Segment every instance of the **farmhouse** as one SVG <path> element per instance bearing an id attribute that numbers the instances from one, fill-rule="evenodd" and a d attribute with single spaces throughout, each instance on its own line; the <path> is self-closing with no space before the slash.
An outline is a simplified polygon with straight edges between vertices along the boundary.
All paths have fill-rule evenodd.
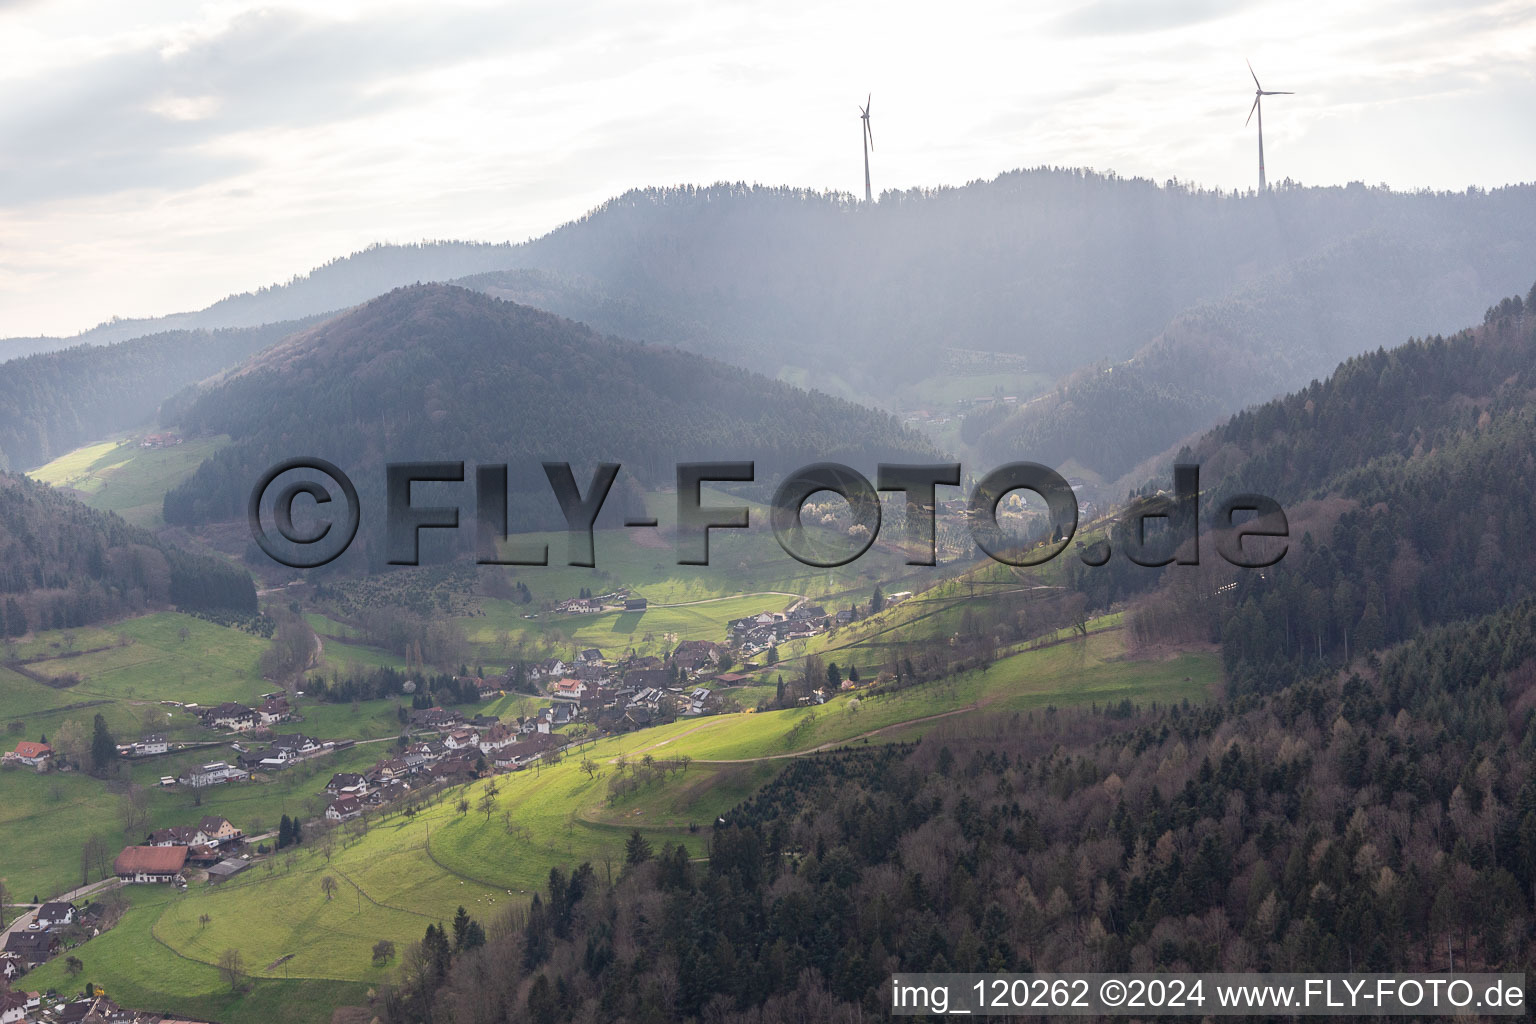
<path id="1" fill-rule="evenodd" d="M 188 848 L 181 846 L 160 847 L 142 846 L 131 846 L 124 849 L 114 861 L 114 870 L 117 876 L 128 883 L 171 883 L 181 881 L 188 855 Z"/>
<path id="2" fill-rule="evenodd" d="M 53 753 L 52 747 L 45 743 L 26 741 L 19 741 L 10 758 L 23 764 L 40 769 L 46 766 Z"/>

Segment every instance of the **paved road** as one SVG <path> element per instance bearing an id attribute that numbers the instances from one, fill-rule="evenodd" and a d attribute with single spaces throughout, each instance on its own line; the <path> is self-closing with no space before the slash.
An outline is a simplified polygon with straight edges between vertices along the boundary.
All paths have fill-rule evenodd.
<path id="1" fill-rule="evenodd" d="M 58 902 L 73 902 L 117 887 L 122 884 L 121 880 L 114 877 L 79 887 L 54 898 Z M 27 925 L 34 920 L 39 904 L 17 904 L 31 909 L 19 911 L 15 920 L 8 922 L 8 926 L 0 933 L 0 946 L 4 943 L 7 936 L 16 931 L 24 931 Z"/>

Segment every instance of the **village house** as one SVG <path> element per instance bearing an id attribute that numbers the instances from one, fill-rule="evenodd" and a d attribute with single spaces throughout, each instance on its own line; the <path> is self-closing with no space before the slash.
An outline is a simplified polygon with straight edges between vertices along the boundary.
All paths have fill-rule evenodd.
<path id="1" fill-rule="evenodd" d="M 103 996 L 92 996 L 66 1005 L 58 1014 L 58 1024 L 135 1024 L 138 1015 L 130 1011 L 125 1011 L 113 1001 Z"/>
<path id="2" fill-rule="evenodd" d="M 497 724 L 486 730 L 480 735 L 478 747 L 483 754 L 490 755 L 505 748 L 515 742 L 517 738 L 516 732 L 498 721 Z"/>
<path id="3" fill-rule="evenodd" d="M 352 819 L 361 815 L 363 811 L 363 805 L 357 797 L 352 795 L 338 796 L 327 808 L 324 815 L 327 820 L 336 823 Z"/>
<path id="4" fill-rule="evenodd" d="M 582 696 L 586 693 L 588 688 L 586 682 L 578 679 L 566 678 L 556 681 L 552 688 L 552 695 L 558 699 L 580 700 Z"/>
<path id="5" fill-rule="evenodd" d="M 268 699 L 256 709 L 261 724 L 269 726 L 286 721 L 292 717 L 292 709 L 286 697 L 276 696 Z"/>
<path id="6" fill-rule="evenodd" d="M 160 884 L 181 882 L 188 855 L 188 848 L 183 846 L 154 847 L 150 846 L 131 846 L 125 848 L 114 861 L 114 873 L 128 884 Z"/>
<path id="7" fill-rule="evenodd" d="M 429 709 L 420 709 L 412 711 L 410 717 L 412 725 L 418 728 L 437 730 L 448 730 L 462 724 L 464 720 L 463 715 L 459 711 L 447 710 L 437 706 Z"/>
<path id="8" fill-rule="evenodd" d="M 478 735 L 473 729 L 461 728 L 453 731 L 443 738 L 443 745 L 450 751 L 458 751 L 478 747 Z"/>
<path id="9" fill-rule="evenodd" d="M 236 732 L 244 732 L 252 730 L 262 723 L 261 716 L 253 709 L 234 702 L 226 702 L 206 712 L 204 716 L 205 723 L 210 727 L 227 729 Z"/>
<path id="10" fill-rule="evenodd" d="M 221 761 L 209 763 L 189 771 L 178 780 L 181 784 L 197 788 L 202 788 L 234 781 L 242 781 L 249 778 L 249 772 Z"/>
<path id="11" fill-rule="evenodd" d="M 21 976 L 26 971 L 26 965 L 20 954 L 8 950 L 0 949 L 0 981 L 9 982 Z M 0 986 L 1 991 L 4 986 Z"/>
<path id="12" fill-rule="evenodd" d="M 409 794 L 411 786 L 402 779 L 390 779 L 371 789 L 361 797 L 363 804 L 369 807 L 381 807 L 403 798 Z"/>
<path id="13" fill-rule="evenodd" d="M 28 999 L 24 993 L 10 990 L 0 990 L 0 1024 L 20 1024 L 26 1020 Z"/>
<path id="14" fill-rule="evenodd" d="M 570 668 L 564 661 L 558 658 L 551 658 L 528 666 L 527 675 L 530 680 L 536 682 L 564 676 Z"/>
<path id="15" fill-rule="evenodd" d="M 45 929 L 59 928 L 69 926 L 75 922 L 77 910 L 72 903 L 55 901 L 43 904 L 36 913 L 35 923 L 38 928 Z"/>
<path id="16" fill-rule="evenodd" d="M 559 748 L 562 742 L 559 738 L 545 734 L 534 734 L 502 749 L 495 757 L 494 764 L 498 770 L 517 770 L 527 766 L 549 751 Z"/>
<path id="17" fill-rule="evenodd" d="M 120 756 L 131 758 L 153 756 L 166 754 L 169 750 L 169 742 L 164 736 L 156 735 L 151 735 L 129 744 L 119 746 L 118 751 Z"/>
<path id="18" fill-rule="evenodd" d="M 46 767 L 53 754 L 52 747 L 45 743 L 29 741 L 19 741 L 14 751 L 6 758 L 34 768 L 40 770 Z"/>
<path id="19" fill-rule="evenodd" d="M 344 772 L 335 774 L 325 786 L 325 792 L 334 797 L 349 795 L 355 796 L 364 794 L 368 788 L 367 780 L 361 775 L 354 773 Z"/>
<path id="20" fill-rule="evenodd" d="M 682 670 L 691 674 L 712 669 L 718 666 L 723 655 L 721 647 L 712 641 L 696 640 L 682 641 L 671 657 L 672 664 Z"/>

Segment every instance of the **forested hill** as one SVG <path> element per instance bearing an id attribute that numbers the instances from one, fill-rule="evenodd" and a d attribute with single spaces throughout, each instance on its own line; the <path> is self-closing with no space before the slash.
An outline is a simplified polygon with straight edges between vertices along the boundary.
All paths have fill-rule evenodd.
<path id="1" fill-rule="evenodd" d="M 70 628 L 170 605 L 187 610 L 252 614 L 257 610 L 254 587 L 248 574 L 215 558 L 189 553 L 157 539 L 151 532 L 128 524 L 114 514 L 95 510 L 44 485 L 19 475 L 0 473 L 0 636 L 13 638 L 35 629 Z"/>
<path id="2" fill-rule="evenodd" d="M 612 339 L 560 317 L 453 286 L 431 285 L 400 289 L 274 347 L 222 381 L 166 411 L 189 433 L 230 434 L 235 440 L 166 498 L 167 522 L 192 523 L 236 517 L 261 471 L 278 460 L 304 454 L 327 457 L 364 483 L 382 477 L 382 462 L 422 459 L 504 462 L 533 471 L 532 494 L 514 491 L 514 510 L 563 526 L 537 462 L 550 459 L 574 464 L 583 487 L 592 462 L 617 461 L 644 484 L 669 484 L 677 462 L 728 459 L 757 460 L 759 481 L 814 461 L 842 461 L 872 470 L 876 461 L 932 457 L 932 447 L 889 416 L 681 351 Z"/>
<path id="3" fill-rule="evenodd" d="M 106 346 L 77 345 L 67 349 L 15 359 L 0 366 L 0 469 L 31 469 L 81 445 L 153 420 L 161 402 L 181 389 L 236 364 L 313 320 L 276 323 L 245 329 L 174 331 Z"/>
<path id="4" fill-rule="evenodd" d="M 1282 244 L 1262 273 L 1227 295 L 1180 312 L 1129 360 L 1079 369 L 1047 396 L 988 426 L 979 447 L 992 457 L 1021 449 L 1053 465 L 1075 459 L 1083 469 L 1112 482 L 1147 458 L 1242 407 L 1294 389 L 1330 371 L 1342 359 L 1411 337 L 1453 330 L 1476 319 L 1490 296 L 1525 288 L 1536 268 L 1536 205 L 1519 202 L 1519 189 L 1507 196 L 1430 200 L 1419 213 L 1462 211 L 1456 223 L 1428 217 L 1390 221 L 1311 252 Z M 1274 198 L 1286 217 L 1297 214 L 1283 205 L 1291 198 L 1282 193 Z"/>
<path id="5" fill-rule="evenodd" d="M 531 908 L 507 911 L 484 947 L 456 951 L 443 939 L 406 951 L 395 989 L 386 993 L 389 1024 L 653 1020 L 753 1024 L 791 1020 L 856 1024 L 888 1015 L 890 976 L 918 972 L 1412 972 L 1458 970 L 1526 971 L 1536 950 L 1531 903 L 1536 894 L 1536 608 L 1527 603 L 1475 622 L 1434 631 L 1358 669 L 1305 680 L 1265 698 L 1160 708 L 1115 707 L 953 719 L 911 749 L 865 748 L 799 760 L 714 828 L 708 864 L 694 864 L 680 847 L 653 850 L 635 833 L 620 879 L 611 887 L 590 865 L 555 871 Z"/>
<path id="6" fill-rule="evenodd" d="M 1142 612 L 1149 635 L 1180 627 L 1203 639 L 1221 639 L 1232 691 L 1268 690 L 1443 624 L 1492 613 L 1536 592 L 1536 549 L 1529 543 L 1536 521 L 1536 314 L 1516 295 L 1489 309 L 1484 325 L 1447 339 L 1438 336 L 1351 359 L 1327 379 L 1282 399 L 1245 411 L 1203 437 L 1180 457 L 1201 464 L 1204 509 L 1209 515 L 1229 493 L 1267 493 L 1287 507 L 1291 520 L 1291 546 L 1282 563 L 1263 573 L 1237 572 L 1219 600 L 1207 589 L 1182 585 L 1170 566 L 1165 587 L 1145 600 Z"/>
<path id="7" fill-rule="evenodd" d="M 1222 412 L 1298 385 L 1349 355 L 1426 331 L 1453 329 L 1480 314 L 1487 296 L 1525 286 L 1536 263 L 1536 187 L 1519 186 L 1488 192 L 1407 194 L 1359 186 L 1320 188 L 1282 186 L 1263 196 L 1224 193 L 1079 170 L 1039 168 L 950 188 L 887 192 L 873 205 L 843 195 L 741 185 L 635 190 L 611 201 L 584 218 L 517 249 L 516 263 L 599 282 L 605 290 L 708 325 L 731 359 L 772 374 L 787 364 L 838 374 L 870 394 L 936 371 L 947 347 L 987 350 L 1022 355 L 1033 369 L 1054 373 L 1131 356 L 1187 311 L 1218 302 L 1224 333 L 1214 357 L 1239 357 L 1250 348 L 1281 359 L 1260 383 L 1269 389 L 1218 410 Z M 1272 333 L 1275 315 L 1295 319 L 1285 334 Z M 1317 287 L 1341 276 L 1349 287 Z"/>

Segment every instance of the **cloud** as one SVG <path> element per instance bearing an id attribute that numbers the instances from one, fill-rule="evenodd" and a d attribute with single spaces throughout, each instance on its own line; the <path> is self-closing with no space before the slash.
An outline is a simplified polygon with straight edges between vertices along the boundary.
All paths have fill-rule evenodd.
<path id="1" fill-rule="evenodd" d="M 398 14 L 362 22 L 325 21 L 291 10 L 264 10 L 245 13 L 211 31 L 138 42 L 137 47 L 96 58 L 53 78 L 47 87 L 30 89 L 29 103 L 8 103 L 0 114 L 0 136 L 8 140 L 0 161 L 0 202 L 9 206 L 153 186 L 176 189 L 206 184 L 260 164 L 259 154 L 238 143 L 246 135 L 337 124 L 410 106 L 420 98 L 412 79 L 443 69 L 546 45 L 583 29 L 580 8 L 566 7 L 561 18 L 511 17 L 507 12 L 460 10 Z"/>
<path id="2" fill-rule="evenodd" d="M 1185 27 L 1236 14 L 1249 3 L 1218 0 L 1092 0 L 1056 20 L 1053 27 L 1062 35 L 1116 35 L 1144 33 Z"/>

